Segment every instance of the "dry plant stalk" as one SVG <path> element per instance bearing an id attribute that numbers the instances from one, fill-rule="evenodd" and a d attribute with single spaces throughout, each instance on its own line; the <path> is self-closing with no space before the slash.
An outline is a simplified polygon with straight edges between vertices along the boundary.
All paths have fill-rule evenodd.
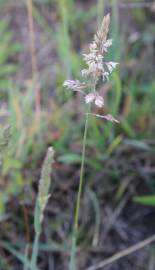
<path id="1" fill-rule="evenodd" d="M 122 258 L 131 254 L 135 252 L 140 250 L 141 249 L 154 242 L 155 242 L 155 235 L 153 235 L 136 244 L 124 250 L 114 254 L 114 255 L 100 262 L 95 265 L 89 267 L 84 270 L 95 270 L 102 269 L 110 264 L 111 264 Z"/>
<path id="2" fill-rule="evenodd" d="M 34 29 L 33 12 L 33 4 L 32 0 L 27 0 L 27 4 L 28 22 L 29 33 L 30 45 L 31 62 L 32 66 L 32 77 L 33 83 L 35 90 L 35 118 L 37 125 L 39 122 L 40 118 L 41 106 L 40 87 L 39 80 L 38 69 L 35 44 L 35 34 Z"/>

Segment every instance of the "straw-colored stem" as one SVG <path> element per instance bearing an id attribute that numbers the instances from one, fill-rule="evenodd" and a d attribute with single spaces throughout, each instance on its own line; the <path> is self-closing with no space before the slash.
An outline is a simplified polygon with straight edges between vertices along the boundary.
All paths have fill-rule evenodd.
<path id="1" fill-rule="evenodd" d="M 28 22 L 29 33 L 30 45 L 31 62 L 32 66 L 32 75 L 33 85 L 35 89 L 35 115 L 37 123 L 39 123 L 41 106 L 40 104 L 41 100 L 40 95 L 40 87 L 38 79 L 38 72 L 37 61 L 35 43 L 35 34 L 34 29 L 33 12 L 33 0 L 27 0 L 27 4 Z"/>
<path id="2" fill-rule="evenodd" d="M 84 270 L 95 270 L 102 269 L 110 264 L 111 264 L 122 258 L 131 254 L 137 251 L 154 242 L 155 242 L 155 235 L 151 235 L 153 236 L 149 237 L 142 241 L 126 249 L 121 251 L 106 259 L 100 262 L 95 265 L 89 267 Z"/>
<path id="3" fill-rule="evenodd" d="M 84 136 L 83 137 L 82 156 L 81 165 L 80 174 L 80 178 L 78 191 L 76 204 L 75 213 L 74 225 L 72 239 L 71 253 L 69 269 L 71 270 L 75 270 L 76 268 L 76 258 L 75 260 L 76 254 L 76 245 L 77 235 L 78 229 L 79 215 L 80 206 L 81 198 L 83 183 L 84 177 L 83 179 L 84 173 L 84 169 L 85 157 L 86 141 L 87 137 L 88 123 L 88 119 L 89 115 L 87 112 L 85 120 Z"/>

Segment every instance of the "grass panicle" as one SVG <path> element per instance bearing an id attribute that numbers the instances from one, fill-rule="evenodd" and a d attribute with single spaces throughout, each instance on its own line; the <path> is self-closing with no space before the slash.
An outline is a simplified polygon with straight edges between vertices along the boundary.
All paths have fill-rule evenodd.
<path id="1" fill-rule="evenodd" d="M 54 161 L 54 151 L 52 147 L 49 147 L 47 151 L 47 153 L 42 167 L 41 176 L 39 183 L 38 201 L 38 202 L 40 209 L 41 213 L 40 214 L 40 220 L 42 223 L 43 217 L 43 213 L 48 201 L 49 197 L 50 197 L 49 190 L 51 182 L 51 177 L 52 165 Z"/>
<path id="2" fill-rule="evenodd" d="M 39 242 L 39 238 L 41 233 L 41 224 L 43 220 L 43 213 L 47 204 L 48 200 L 50 196 L 49 189 L 50 189 L 51 179 L 52 165 L 54 161 L 54 151 L 52 147 L 49 147 L 44 161 L 43 164 L 41 173 L 41 177 L 39 181 L 39 187 L 38 196 L 36 202 L 35 212 L 34 219 L 35 237 L 33 245 L 32 255 L 31 264 L 31 268 L 34 269 L 36 268 L 37 259 L 38 255 Z"/>

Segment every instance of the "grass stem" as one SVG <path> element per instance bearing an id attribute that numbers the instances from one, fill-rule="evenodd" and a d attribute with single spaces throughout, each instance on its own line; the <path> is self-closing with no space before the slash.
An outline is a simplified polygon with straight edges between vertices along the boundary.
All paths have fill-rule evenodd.
<path id="1" fill-rule="evenodd" d="M 36 268 L 37 258 L 38 256 L 39 242 L 40 233 L 39 232 L 35 234 L 34 245 L 33 243 L 32 258 L 31 265 L 31 269 L 35 269 Z"/>
<path id="2" fill-rule="evenodd" d="M 71 255 L 70 259 L 69 270 L 76 270 L 76 258 L 75 260 L 76 254 L 76 245 L 78 229 L 79 215 L 80 206 L 81 198 L 83 183 L 84 169 L 85 157 L 86 143 L 88 127 L 88 119 L 89 115 L 90 114 L 86 113 L 84 133 L 83 139 L 82 154 L 81 166 L 80 173 L 80 178 L 78 192 L 76 204 L 75 213 L 74 225 L 72 238 Z"/>
<path id="3" fill-rule="evenodd" d="M 36 53 L 35 40 L 34 22 L 33 17 L 33 0 L 27 0 L 27 5 L 28 21 L 28 25 L 30 44 L 30 52 L 31 58 L 32 72 L 32 76 L 33 86 L 35 90 L 35 121 L 38 127 L 39 123 L 41 110 L 41 104 L 40 87 L 38 70 L 38 66 Z"/>

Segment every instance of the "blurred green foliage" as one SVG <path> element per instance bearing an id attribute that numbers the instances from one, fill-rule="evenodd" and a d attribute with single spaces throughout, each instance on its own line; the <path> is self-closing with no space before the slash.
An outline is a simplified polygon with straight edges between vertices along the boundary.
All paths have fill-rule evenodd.
<path id="1" fill-rule="evenodd" d="M 18 42 L 13 41 L 13 32 L 10 28 L 8 24 L 5 20 L 1 20 L 0 25 L 0 87 L 1 91 L 4 90 L 8 89 L 9 83 L 9 79 L 10 75 L 11 75 L 17 71 L 17 63 L 15 63 L 11 60 L 15 55 L 21 48 L 21 44 Z M 11 43 L 11 47 L 10 45 Z"/>
<path id="2" fill-rule="evenodd" d="M 98 0 L 98 5 L 89 5 L 87 12 L 79 6 L 78 9 L 75 1 L 71 0 L 51 1 L 34 1 L 34 2 L 33 14 L 34 19 L 42 29 L 46 39 L 48 33 L 48 38 L 55 39 L 56 50 L 58 58 L 56 64 L 56 84 L 55 94 L 56 98 L 53 102 L 53 120 L 50 115 L 45 121 L 40 120 L 41 125 L 33 130 L 34 122 L 33 114 L 34 108 L 34 91 L 33 87 L 28 87 L 24 94 L 15 84 L 10 87 L 10 75 L 16 71 L 18 67 L 16 62 L 11 60 L 11 57 L 22 49 L 18 42 L 13 41 L 13 32 L 5 21 L 1 21 L 0 26 L 0 62 L 1 66 L 0 71 L 0 85 L 1 93 L 6 87 L 8 95 L 8 106 L 10 117 L 9 121 L 12 128 L 12 144 L 8 156 L 4 159 L 2 172 L 5 177 L 11 177 L 12 181 L 9 181 L 8 188 L 13 194 L 22 190 L 24 180 L 23 177 L 23 171 L 30 156 L 38 158 L 41 154 L 45 144 L 54 143 L 56 149 L 60 154 L 59 161 L 68 164 L 80 164 L 80 153 L 65 154 L 72 140 L 81 143 L 81 130 L 83 126 L 82 120 L 76 127 L 72 118 L 74 114 L 71 107 L 69 114 L 64 103 L 70 103 L 73 97 L 72 93 L 63 89 L 62 84 L 65 78 L 79 77 L 83 65 L 82 56 L 78 53 L 82 48 L 83 43 L 87 43 L 92 39 L 92 35 L 88 36 L 83 29 L 88 27 L 92 33 L 98 24 L 91 29 L 90 24 L 98 17 L 98 23 L 101 21 L 104 8 L 103 2 Z M 120 67 L 117 71 L 113 73 L 111 82 L 109 85 L 110 93 L 108 93 L 108 110 L 114 115 L 120 115 L 120 126 L 115 126 L 110 123 L 106 123 L 100 120 L 92 119 L 90 123 L 88 146 L 91 150 L 95 146 L 95 152 L 93 160 L 87 159 L 87 165 L 94 168 L 94 174 L 100 170 L 102 166 L 102 161 L 108 159 L 123 141 L 123 137 L 127 137 L 134 142 L 148 138 L 152 138 L 154 131 L 152 124 L 153 105 L 155 96 L 154 88 L 155 82 L 154 77 L 149 81 L 142 78 L 143 68 L 139 67 L 139 59 L 136 59 L 136 50 L 141 50 L 142 45 L 150 47 L 154 41 L 153 37 L 151 33 L 142 31 L 142 40 L 131 43 L 124 42 L 126 33 L 120 31 L 118 1 L 112 1 L 112 13 L 111 34 L 114 40 L 114 45 L 110 51 L 109 58 L 120 62 Z M 50 26 L 47 20 L 42 14 L 41 9 L 44 5 L 46 6 L 54 5 L 58 14 L 59 20 L 56 26 Z M 59 140 L 52 141 L 46 129 L 49 125 L 49 121 L 52 121 L 53 127 L 62 132 L 62 136 L 59 136 Z M 135 9 L 133 16 L 137 24 L 144 25 L 146 20 L 146 16 L 142 9 Z M 130 69 L 128 67 L 133 58 L 136 64 Z M 14 189 L 10 186 L 13 182 Z M 38 146 L 37 151 L 33 149 Z M 57 28 L 56 33 L 53 28 Z M 148 27 L 151 27 L 151 21 Z M 11 46 L 7 45 L 11 42 Z M 128 52 L 127 56 L 124 52 Z"/>
<path id="3" fill-rule="evenodd" d="M 153 206 L 155 206 L 155 196 L 154 195 L 150 196 L 152 195 L 148 196 L 150 195 L 146 196 L 140 196 L 134 197 L 134 202 L 144 205 Z"/>

